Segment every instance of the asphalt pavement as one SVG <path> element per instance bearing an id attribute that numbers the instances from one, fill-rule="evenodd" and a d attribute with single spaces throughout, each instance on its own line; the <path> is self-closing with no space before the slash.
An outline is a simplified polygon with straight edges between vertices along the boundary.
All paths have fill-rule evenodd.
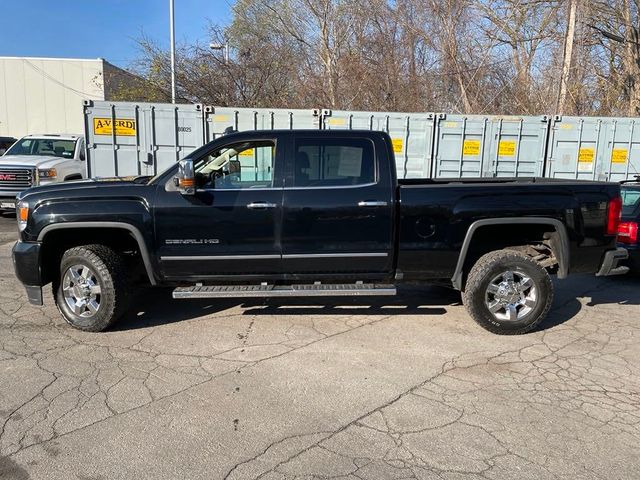
<path id="1" fill-rule="evenodd" d="M 16 217 L 15 213 L 11 212 L 4 211 L 0 211 L 0 245 L 11 242 L 15 242 L 17 238 L 17 226 Z"/>
<path id="2" fill-rule="evenodd" d="M 549 318 L 539 331 L 520 337 L 500 337 L 480 329 L 466 314 L 458 293 L 439 288 L 410 288 L 393 298 L 238 301 L 171 300 L 169 291 L 140 291 L 130 312 L 112 331 L 96 334 L 79 332 L 64 324 L 47 292 L 44 308 L 31 306 L 13 273 L 9 250 L 16 237 L 14 217 L 0 219 L 0 479 L 301 479 L 322 478 L 359 479 L 640 479 L 640 281 L 630 278 L 597 279 L 583 274 L 557 284 L 556 300 Z"/>

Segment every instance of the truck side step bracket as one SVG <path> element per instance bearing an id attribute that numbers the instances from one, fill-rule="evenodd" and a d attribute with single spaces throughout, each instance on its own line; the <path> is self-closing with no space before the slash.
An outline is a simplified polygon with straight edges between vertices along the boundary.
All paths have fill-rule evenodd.
<path id="1" fill-rule="evenodd" d="M 323 296 L 391 296 L 396 294 L 396 289 L 394 285 L 357 283 L 355 284 L 311 284 L 289 285 L 253 285 L 199 286 L 179 287 L 173 290 L 173 299 L 200 298 L 228 298 L 273 297 L 300 297 Z"/>

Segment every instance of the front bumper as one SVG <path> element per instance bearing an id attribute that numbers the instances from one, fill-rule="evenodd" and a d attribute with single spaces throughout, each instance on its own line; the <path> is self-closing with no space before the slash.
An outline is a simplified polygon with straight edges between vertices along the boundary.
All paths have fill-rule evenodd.
<path id="1" fill-rule="evenodd" d="M 8 191 L 4 191 L 0 190 L 0 210 L 15 210 L 16 200 L 17 195 L 22 192 Z"/>
<path id="2" fill-rule="evenodd" d="M 36 242 L 28 242 L 18 241 L 14 246 L 12 252 L 13 263 L 16 276 L 25 287 L 27 292 L 29 303 L 36 305 L 43 305 L 42 294 L 42 289 L 43 283 L 41 267 L 41 244 Z"/>
<path id="3" fill-rule="evenodd" d="M 605 253 L 600 269 L 596 274 L 596 276 L 608 276 L 625 274 L 629 271 L 629 267 L 619 264 L 627 260 L 628 256 L 629 256 L 628 251 L 624 248 L 619 247 L 614 250 L 610 250 Z"/>

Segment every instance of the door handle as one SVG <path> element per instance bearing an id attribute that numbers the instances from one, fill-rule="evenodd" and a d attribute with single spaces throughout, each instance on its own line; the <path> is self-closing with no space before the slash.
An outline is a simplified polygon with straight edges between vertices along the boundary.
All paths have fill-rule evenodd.
<path id="1" fill-rule="evenodd" d="M 277 204 L 267 202 L 263 201 L 258 201 L 256 202 L 252 202 L 248 204 L 247 203 L 247 208 L 252 209 L 272 209 L 277 207 Z"/>
<path id="2" fill-rule="evenodd" d="M 384 207 L 388 205 L 388 202 L 384 201 L 362 201 L 358 202 L 358 207 Z"/>

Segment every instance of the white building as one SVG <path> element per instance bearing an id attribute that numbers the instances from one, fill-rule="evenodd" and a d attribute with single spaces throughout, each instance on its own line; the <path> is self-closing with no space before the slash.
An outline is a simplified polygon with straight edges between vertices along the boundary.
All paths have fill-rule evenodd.
<path id="1" fill-rule="evenodd" d="M 80 133 L 84 132 L 83 117 L 83 100 L 109 100 L 111 79 L 129 74 L 101 59 L 74 59 L 19 57 L 0 57 L 0 136 L 9 136 L 18 137 L 28 134 L 57 133 Z"/>

